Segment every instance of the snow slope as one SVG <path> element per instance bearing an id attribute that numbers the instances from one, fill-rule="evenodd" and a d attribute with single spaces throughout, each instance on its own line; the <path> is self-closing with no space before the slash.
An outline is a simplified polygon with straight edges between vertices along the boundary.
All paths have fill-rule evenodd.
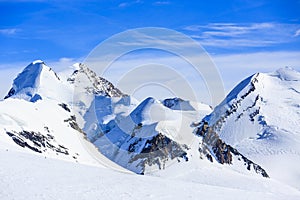
<path id="1" fill-rule="evenodd" d="M 300 100 L 300 73 L 290 68 L 283 68 L 272 73 L 266 74 L 258 73 L 244 80 L 233 89 L 222 103 L 214 109 L 212 113 L 204 118 L 203 123 L 206 122 L 213 130 L 217 132 L 224 141 L 236 148 L 246 156 L 261 164 L 267 171 L 271 177 L 289 184 L 300 189 L 300 174 L 299 170 L 300 158 L 300 108 L 299 104 Z"/>
<path id="2" fill-rule="evenodd" d="M 281 200 L 288 199 L 293 200 L 299 199 L 300 195 L 299 191 L 271 180 L 263 178 L 252 177 L 239 175 L 223 169 L 212 169 L 208 165 L 199 171 L 192 170 L 187 174 L 178 173 L 174 176 L 167 178 L 161 178 L 126 174 L 99 167 L 84 165 L 77 163 L 66 162 L 55 159 L 46 158 L 22 152 L 15 151 L 14 148 L 0 141 L 0 199 L 4 200 L 15 199 L 19 200 L 26 199 L 36 200 L 45 199 L 79 200 L 90 199 L 165 199 L 197 199 L 201 198 L 206 199 L 260 199 Z"/>

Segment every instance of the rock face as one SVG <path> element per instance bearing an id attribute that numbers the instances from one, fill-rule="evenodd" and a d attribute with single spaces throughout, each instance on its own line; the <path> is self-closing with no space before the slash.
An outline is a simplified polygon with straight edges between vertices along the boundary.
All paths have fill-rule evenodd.
<path id="1" fill-rule="evenodd" d="M 96 75 L 96 73 L 83 64 L 79 63 L 78 65 L 77 63 L 77 68 L 73 73 L 69 79 L 68 77 L 68 82 L 75 84 L 75 87 L 83 88 L 85 89 L 87 93 L 95 95 L 105 95 L 111 97 L 121 97 L 126 95 L 124 94 L 110 82 L 103 78 Z M 76 90 L 81 91 L 76 88 L 75 88 L 75 92 Z"/>
<path id="2" fill-rule="evenodd" d="M 68 150 L 67 148 L 62 145 L 58 144 L 55 140 L 54 136 L 51 135 L 50 132 L 46 136 L 38 132 L 30 131 L 26 131 L 24 130 L 20 132 L 13 131 L 11 132 L 6 132 L 7 135 L 10 136 L 15 143 L 24 148 L 27 148 L 33 151 L 40 153 L 44 152 L 50 149 L 55 152 L 67 155 L 69 155 Z M 45 129 L 47 129 L 48 130 L 46 126 Z"/>
<path id="3" fill-rule="evenodd" d="M 139 164 L 143 170 L 144 169 L 145 169 L 148 164 L 148 166 L 157 165 L 159 169 L 165 169 L 165 165 L 166 163 L 169 159 L 173 160 L 173 159 L 177 158 L 178 160 L 183 158 L 186 161 L 188 161 L 187 153 L 184 151 L 189 150 L 184 148 L 184 147 L 173 141 L 169 138 L 160 133 L 159 133 L 151 139 L 147 140 L 141 152 L 133 157 L 130 161 L 131 163 L 140 159 L 141 160 Z M 133 145 L 129 147 L 129 151 L 130 151 L 134 152 L 136 143 L 135 145 L 134 143 Z M 144 171 L 142 171 L 141 174 L 144 174 Z"/>
<path id="4" fill-rule="evenodd" d="M 186 101 L 180 98 L 167 98 L 169 99 L 165 99 L 162 101 L 163 105 L 171 109 L 176 110 L 181 110 L 185 111 L 192 110 L 192 111 L 196 109 L 191 105 L 189 101 Z"/>
<path id="5" fill-rule="evenodd" d="M 238 150 L 227 144 L 219 138 L 218 134 L 214 131 L 212 127 L 209 127 L 207 122 L 206 121 L 202 121 L 201 125 L 197 128 L 195 132 L 198 136 L 202 137 L 202 145 L 199 149 L 200 152 L 204 154 L 206 158 L 212 162 L 212 156 L 214 156 L 217 162 L 221 163 L 222 164 L 232 164 L 233 158 L 235 157 L 237 161 L 242 162 L 247 169 L 248 171 L 253 170 L 257 173 L 262 175 L 264 177 L 269 177 L 269 176 L 265 170 L 259 165 L 253 162 L 240 153 Z"/>

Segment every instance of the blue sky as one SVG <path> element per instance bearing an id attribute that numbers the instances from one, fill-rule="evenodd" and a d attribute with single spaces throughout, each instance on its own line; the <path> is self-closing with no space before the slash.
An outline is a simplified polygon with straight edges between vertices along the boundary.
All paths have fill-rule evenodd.
<path id="1" fill-rule="evenodd" d="M 300 0 L 274 0 L 270 1 L 242 0 L 224 1 L 220 0 L 202 1 L 143 1 L 139 0 L 133 1 L 71 1 L 15 0 L 6 1 L 0 0 L 1 16 L 0 24 L 1 62 L 22 61 L 40 58 L 47 60 L 54 60 L 64 57 L 77 58 L 85 56 L 90 50 L 100 42 L 112 35 L 125 30 L 139 27 L 154 26 L 169 28 L 188 34 L 201 43 L 209 53 L 222 53 L 268 51 L 286 50 L 293 51 L 299 50 L 300 46 Z"/>
<path id="2" fill-rule="evenodd" d="M 94 0 L 80 1 L 76 0 L 72 1 L 58 0 L 51 1 L 37 0 L 0 0 L 1 13 L 0 18 L 0 69 L 2 70 L 0 78 L 6 76 L 4 71 L 15 66 L 19 67 L 36 59 L 41 59 L 54 64 L 74 62 L 83 58 L 98 44 L 112 35 L 128 29 L 143 27 L 161 27 L 173 29 L 188 35 L 199 42 L 215 60 L 225 81 L 225 86 L 229 89 L 246 75 L 257 70 L 273 70 L 283 65 L 288 65 L 300 70 L 299 54 L 300 50 L 300 0 L 239 0 L 225 1 L 219 0 L 201 1 L 197 0 L 191 1 L 170 1 L 166 0 L 156 1 L 147 0 L 120 1 Z M 244 64 L 245 68 L 237 72 L 234 78 L 228 70 L 236 70 Z M 253 67 L 248 67 L 249 61 L 255 60 L 256 62 L 251 63 Z M 263 59 L 268 55 L 268 63 Z"/>

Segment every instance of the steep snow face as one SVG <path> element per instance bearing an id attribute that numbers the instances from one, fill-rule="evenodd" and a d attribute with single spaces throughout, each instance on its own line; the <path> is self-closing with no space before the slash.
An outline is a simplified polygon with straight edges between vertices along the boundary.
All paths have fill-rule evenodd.
<path id="1" fill-rule="evenodd" d="M 45 98 L 57 98 L 61 99 L 66 95 L 63 91 L 67 90 L 67 86 L 62 84 L 59 78 L 56 74 L 52 69 L 45 65 L 44 61 L 38 60 L 33 62 L 24 69 L 17 77 L 13 82 L 13 85 L 5 99 L 9 98 L 9 97 L 22 99 L 33 102 L 42 99 L 42 95 Z M 70 93 L 72 92 L 67 92 Z M 69 98 L 71 97 L 66 97 Z"/>
<path id="2" fill-rule="evenodd" d="M 25 101 L 21 99 L 12 99 L 10 98 L 0 102 L 0 140 L 3 142 L 13 146 L 20 151 L 29 152 L 47 157 L 57 158 L 59 159 L 96 165 L 97 163 L 95 159 L 89 154 L 85 147 L 84 143 L 88 143 L 84 140 L 84 135 L 76 125 L 76 122 L 71 113 L 61 106 L 56 101 L 48 100 L 43 100 L 33 103 Z"/>
<path id="3" fill-rule="evenodd" d="M 300 175 L 299 171 L 296 167 L 300 162 L 300 108 L 299 104 L 300 100 L 300 73 L 290 68 L 282 68 L 273 73 L 266 74 L 260 73 L 254 75 L 246 79 L 234 88 L 222 103 L 214 109 L 212 113 L 204 118 L 203 122 L 206 122 L 211 129 L 217 132 L 222 139 L 227 143 L 235 147 L 246 156 L 261 164 L 269 173 L 270 177 L 276 178 L 299 188 L 300 184 L 299 180 Z"/>
<path id="4" fill-rule="evenodd" d="M 97 76 L 96 73 L 91 70 L 83 64 L 77 64 L 73 65 L 75 69 L 71 75 L 67 76 L 67 82 L 72 85 L 74 89 L 72 102 L 75 113 L 77 118 L 80 125 L 84 130 L 89 129 L 91 125 L 95 126 L 98 120 L 97 116 L 94 115 L 96 107 L 97 102 L 102 102 L 97 100 L 97 97 L 100 96 L 105 97 L 120 98 L 128 96 L 124 94 L 111 83 L 105 79 Z M 99 109 L 101 106 L 99 104 Z"/>

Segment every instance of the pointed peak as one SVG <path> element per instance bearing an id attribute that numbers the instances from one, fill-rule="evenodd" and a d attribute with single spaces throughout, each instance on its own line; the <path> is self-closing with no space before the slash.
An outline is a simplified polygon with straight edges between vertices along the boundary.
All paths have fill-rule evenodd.
<path id="1" fill-rule="evenodd" d="M 45 62 L 41 60 L 36 60 L 31 63 L 32 64 L 34 65 L 39 64 L 44 64 L 45 66 Z"/>
<path id="2" fill-rule="evenodd" d="M 152 124 L 156 122 L 164 120 L 166 114 L 171 112 L 173 111 L 166 107 L 160 102 L 152 97 L 149 97 L 144 100 L 131 112 L 130 116 L 134 123 L 139 124 L 139 123 Z"/>
<path id="3" fill-rule="evenodd" d="M 70 70 L 76 71 L 80 70 L 82 64 L 80 63 L 75 63 L 67 68 Z"/>
<path id="4" fill-rule="evenodd" d="M 126 95 L 124 94 L 110 82 L 104 78 L 97 75 L 94 71 L 84 64 L 80 63 L 76 63 L 73 67 L 77 68 L 77 69 L 73 71 L 73 73 L 69 79 L 68 77 L 68 81 L 73 84 L 75 82 L 77 89 L 78 87 L 78 91 L 81 90 L 91 94 L 98 95 L 107 95 L 111 97 L 121 97 Z"/>
<path id="5" fill-rule="evenodd" d="M 4 98 L 4 99 L 17 95 L 19 99 L 20 98 L 30 101 L 31 101 L 40 85 L 41 81 L 41 76 L 46 77 L 54 77 L 51 79 L 55 80 L 59 80 L 59 78 L 54 71 L 43 62 L 45 61 L 39 60 L 35 60 L 26 67 L 24 69 L 21 73 L 19 73 L 17 77 L 14 79 L 12 87 L 8 93 Z"/>

